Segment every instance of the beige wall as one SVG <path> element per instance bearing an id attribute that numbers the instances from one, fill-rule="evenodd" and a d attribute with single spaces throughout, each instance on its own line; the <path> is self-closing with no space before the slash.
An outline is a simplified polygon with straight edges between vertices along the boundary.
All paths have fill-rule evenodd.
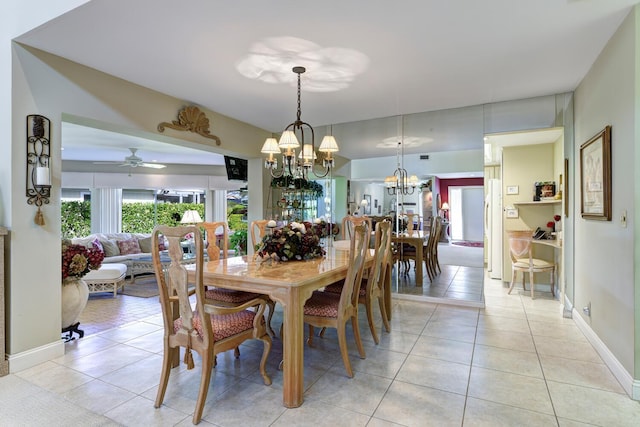
<path id="1" fill-rule="evenodd" d="M 640 379 L 640 324 L 637 313 L 640 290 L 638 247 L 640 236 L 636 226 L 639 214 L 638 206 L 640 193 L 638 189 L 640 163 L 638 155 L 639 140 L 638 131 L 640 124 L 638 87 L 640 80 L 637 67 L 639 59 L 638 6 L 629 15 L 608 43 L 588 73 L 575 91 L 575 140 L 576 176 L 579 176 L 579 146 L 608 125 L 612 125 L 612 221 L 598 221 L 582 219 L 580 213 L 580 181 L 576 180 L 571 192 L 577 197 L 573 215 L 575 219 L 575 302 L 576 312 L 592 329 L 630 375 Z M 627 228 L 623 228 L 618 220 L 624 209 L 628 214 Z M 581 309 L 591 303 L 591 316 L 586 316 Z"/>

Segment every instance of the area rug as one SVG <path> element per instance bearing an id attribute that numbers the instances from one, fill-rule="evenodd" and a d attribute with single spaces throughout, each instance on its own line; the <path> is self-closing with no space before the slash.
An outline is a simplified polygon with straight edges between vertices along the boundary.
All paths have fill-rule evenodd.
<path id="1" fill-rule="evenodd" d="M 137 277 L 134 284 L 126 283 L 122 292 L 121 291 L 122 295 L 134 296 L 136 297 L 147 298 L 157 296 L 159 295 L 158 286 L 155 279 L 155 276 L 143 276 L 141 277 Z"/>
<path id="2" fill-rule="evenodd" d="M 454 245 L 468 247 L 483 247 L 483 242 L 461 240 L 459 241 L 452 241 L 451 244 Z"/>

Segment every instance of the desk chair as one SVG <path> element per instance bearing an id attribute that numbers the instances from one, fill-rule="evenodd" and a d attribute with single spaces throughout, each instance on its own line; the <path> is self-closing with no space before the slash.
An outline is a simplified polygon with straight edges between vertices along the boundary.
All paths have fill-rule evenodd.
<path id="1" fill-rule="evenodd" d="M 510 294 L 514 286 L 517 272 L 522 272 L 522 285 L 524 290 L 526 290 L 525 283 L 525 273 L 529 273 L 529 279 L 531 290 L 531 298 L 534 299 L 534 292 L 535 288 L 534 279 L 534 273 L 543 272 L 550 272 L 550 277 L 551 293 L 555 297 L 554 286 L 554 280 L 557 267 L 555 263 L 533 257 L 532 242 L 532 230 L 525 230 L 523 231 L 507 231 L 512 270 L 512 279 L 508 293 Z"/>

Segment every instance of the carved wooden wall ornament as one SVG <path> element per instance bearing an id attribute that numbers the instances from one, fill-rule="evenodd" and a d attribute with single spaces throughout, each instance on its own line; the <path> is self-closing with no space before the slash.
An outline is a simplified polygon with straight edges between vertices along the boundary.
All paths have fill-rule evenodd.
<path id="1" fill-rule="evenodd" d="M 190 131 L 198 134 L 202 136 L 216 141 L 216 145 L 220 146 L 221 142 L 220 138 L 210 133 L 209 126 L 209 120 L 204 113 L 195 106 L 188 106 L 178 112 L 178 121 L 166 122 L 161 122 L 158 126 L 158 132 L 164 132 L 165 127 L 182 131 Z"/>

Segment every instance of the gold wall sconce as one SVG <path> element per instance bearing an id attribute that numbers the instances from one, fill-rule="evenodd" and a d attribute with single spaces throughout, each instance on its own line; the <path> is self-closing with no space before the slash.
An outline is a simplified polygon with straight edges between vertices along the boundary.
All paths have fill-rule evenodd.
<path id="1" fill-rule="evenodd" d="M 50 154 L 50 120 L 43 116 L 39 115 L 27 115 L 27 148 L 26 189 L 27 203 L 38 207 L 36 215 L 34 219 L 34 223 L 41 226 L 45 224 L 44 217 L 41 210 L 42 204 L 49 204 L 51 185 Z"/>

